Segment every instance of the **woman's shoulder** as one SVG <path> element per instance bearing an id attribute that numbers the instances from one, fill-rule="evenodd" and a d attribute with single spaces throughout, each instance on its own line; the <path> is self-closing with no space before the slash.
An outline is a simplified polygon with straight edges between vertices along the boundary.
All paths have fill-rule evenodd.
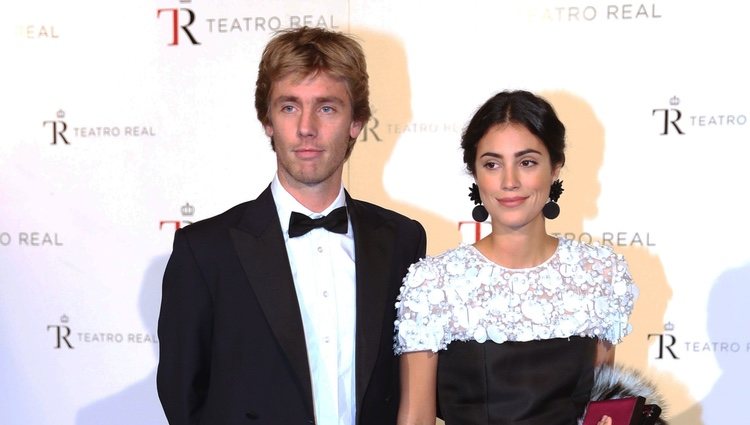
<path id="1" fill-rule="evenodd" d="M 439 254 L 433 255 L 429 255 L 422 259 L 412 265 L 412 268 L 417 269 L 425 268 L 444 269 L 450 265 L 455 264 L 462 263 L 464 264 L 475 259 L 474 250 L 473 246 L 466 244 L 462 244 L 458 246 L 447 250 Z"/>
<path id="2" fill-rule="evenodd" d="M 452 275 L 460 275 L 466 272 L 472 262 L 476 260 L 473 246 L 463 244 L 436 255 L 427 256 L 410 266 L 407 274 L 404 278 L 404 286 L 407 288 L 424 287 L 440 287 L 447 276 Z"/>

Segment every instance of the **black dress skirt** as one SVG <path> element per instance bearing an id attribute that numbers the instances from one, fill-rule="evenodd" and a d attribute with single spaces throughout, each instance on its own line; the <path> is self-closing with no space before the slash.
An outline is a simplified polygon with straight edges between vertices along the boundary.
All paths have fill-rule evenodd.
<path id="1" fill-rule="evenodd" d="M 524 342 L 506 342 L 499 344 L 489 341 L 483 343 L 454 341 L 438 356 L 438 407 L 439 415 L 447 425 L 575 425 L 582 414 L 589 399 L 593 381 L 597 340 L 593 338 L 572 337 Z"/>

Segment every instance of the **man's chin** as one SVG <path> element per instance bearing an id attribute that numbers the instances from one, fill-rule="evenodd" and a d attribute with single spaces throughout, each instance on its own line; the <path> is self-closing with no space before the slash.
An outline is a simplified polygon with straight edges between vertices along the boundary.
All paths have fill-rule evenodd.
<path id="1" fill-rule="evenodd" d="M 318 173 L 297 173 L 291 176 L 294 183 L 305 186 L 310 187 L 315 187 L 325 183 L 333 179 L 333 173 L 328 174 Z"/>

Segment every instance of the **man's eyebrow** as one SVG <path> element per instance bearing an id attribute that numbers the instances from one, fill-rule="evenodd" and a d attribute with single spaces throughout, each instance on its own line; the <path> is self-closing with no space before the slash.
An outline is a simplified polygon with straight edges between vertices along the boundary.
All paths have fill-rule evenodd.
<path id="1" fill-rule="evenodd" d="M 316 103 L 335 103 L 340 105 L 345 103 L 344 100 L 339 97 L 335 96 L 324 96 L 315 99 Z"/>
<path id="2" fill-rule="evenodd" d="M 323 96 L 321 97 L 314 98 L 314 103 L 320 104 L 321 103 L 328 103 L 345 104 L 344 100 L 337 96 Z M 273 100 L 275 102 L 301 102 L 299 97 L 294 95 L 281 95 Z"/>
<path id="3" fill-rule="evenodd" d="M 290 95 L 282 95 L 272 100 L 275 102 L 298 102 L 299 100 L 300 99 L 296 96 Z"/>

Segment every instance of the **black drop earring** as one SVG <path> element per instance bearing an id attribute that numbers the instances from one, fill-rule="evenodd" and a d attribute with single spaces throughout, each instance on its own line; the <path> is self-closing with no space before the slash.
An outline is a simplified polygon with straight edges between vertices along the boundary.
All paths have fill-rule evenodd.
<path id="1" fill-rule="evenodd" d="M 469 197 L 476 205 L 472 211 L 472 216 L 475 221 L 479 222 L 483 222 L 487 219 L 489 215 L 486 209 L 482 204 L 481 198 L 480 198 L 478 186 L 474 182 L 470 187 Z"/>
<path id="2" fill-rule="evenodd" d="M 542 212 L 545 218 L 550 219 L 554 219 L 558 216 L 560 212 L 560 208 L 557 202 L 559 198 L 564 190 L 562 186 L 562 180 L 557 180 L 551 185 L 549 197 L 549 201 L 544 205 Z"/>

